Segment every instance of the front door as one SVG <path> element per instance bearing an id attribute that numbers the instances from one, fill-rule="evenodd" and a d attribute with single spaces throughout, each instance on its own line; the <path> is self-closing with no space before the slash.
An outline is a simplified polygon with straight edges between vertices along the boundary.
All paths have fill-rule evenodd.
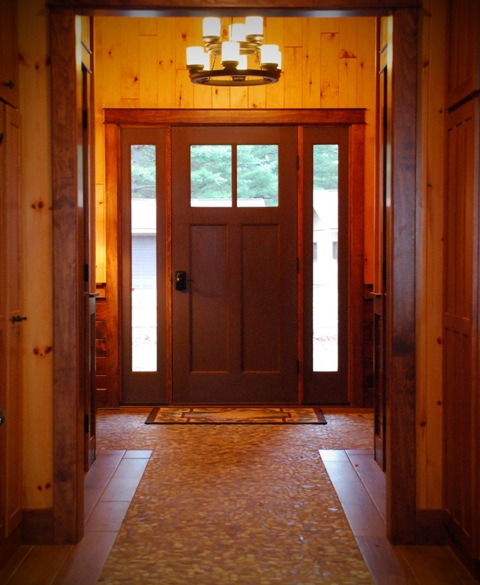
<path id="1" fill-rule="evenodd" d="M 111 180 L 120 186 L 120 230 L 114 213 L 108 227 L 111 234 L 119 232 L 118 253 L 121 291 L 122 404 L 362 404 L 363 319 L 363 126 L 333 125 L 234 125 L 165 125 L 120 128 L 120 176 Z"/>
<path id="2" fill-rule="evenodd" d="M 297 135 L 294 127 L 177 127 L 172 131 L 172 283 L 173 379 L 172 402 L 179 404 L 293 404 L 298 402 L 297 374 Z"/>

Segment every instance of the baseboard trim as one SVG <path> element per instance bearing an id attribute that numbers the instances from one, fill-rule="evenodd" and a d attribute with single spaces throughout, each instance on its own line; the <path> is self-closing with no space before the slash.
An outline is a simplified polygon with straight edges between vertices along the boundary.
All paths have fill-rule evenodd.
<path id="1" fill-rule="evenodd" d="M 471 557 L 470 555 L 460 543 L 456 541 L 452 534 L 448 530 L 448 543 L 454 552 L 470 573 L 475 579 L 480 580 L 480 559 L 476 559 Z"/>
<path id="2" fill-rule="evenodd" d="M 28 509 L 23 511 L 22 530 L 22 543 L 36 545 L 46 545 L 53 544 L 54 539 L 53 538 L 53 508 L 46 508 L 44 509 Z"/>
<path id="3" fill-rule="evenodd" d="M 20 525 L 7 538 L 0 539 L 0 570 L 14 554 L 16 550 L 20 547 L 21 543 L 21 530 Z"/>
<path id="4" fill-rule="evenodd" d="M 422 545 L 430 545 L 434 546 L 445 545 L 448 543 L 448 537 L 445 525 L 445 514 L 443 510 L 427 509 L 422 510 L 417 510 L 416 519 L 416 533 L 415 544 Z"/>

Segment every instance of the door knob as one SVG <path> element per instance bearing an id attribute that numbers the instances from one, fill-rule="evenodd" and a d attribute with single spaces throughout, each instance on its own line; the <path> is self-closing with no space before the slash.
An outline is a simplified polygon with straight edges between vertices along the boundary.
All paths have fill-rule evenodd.
<path id="1" fill-rule="evenodd" d="M 183 291 L 186 290 L 187 286 L 187 273 L 184 271 L 176 271 L 175 276 L 175 290 L 179 291 Z"/>
<path id="2" fill-rule="evenodd" d="M 5 416 L 3 410 L 0 410 L 0 426 L 4 424 L 5 420 Z"/>
<path id="3" fill-rule="evenodd" d="M 11 322 L 15 324 L 20 322 L 28 320 L 27 319 L 27 317 L 25 316 L 16 315 L 11 318 Z"/>

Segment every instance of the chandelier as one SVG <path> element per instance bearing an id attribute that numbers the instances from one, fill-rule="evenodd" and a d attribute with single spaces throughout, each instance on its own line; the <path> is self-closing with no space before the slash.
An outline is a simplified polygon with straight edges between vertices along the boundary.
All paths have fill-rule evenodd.
<path id="1" fill-rule="evenodd" d="M 281 74 L 281 54 L 278 45 L 267 44 L 263 45 L 263 17 L 252 16 L 245 18 L 245 23 L 233 23 L 229 25 L 229 40 L 221 41 L 221 19 L 214 17 L 203 18 L 203 38 L 204 46 L 187 47 L 187 67 L 189 71 L 190 78 L 193 83 L 210 86 L 245 86 L 270 84 L 278 82 Z M 259 68 L 248 68 L 248 56 L 254 59 Z M 215 68 L 218 59 L 224 69 Z"/>

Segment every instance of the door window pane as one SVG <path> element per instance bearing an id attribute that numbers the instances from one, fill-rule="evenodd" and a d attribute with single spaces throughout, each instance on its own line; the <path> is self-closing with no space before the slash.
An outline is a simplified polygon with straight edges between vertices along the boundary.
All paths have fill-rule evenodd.
<path id="1" fill-rule="evenodd" d="M 338 182 L 338 145 L 330 144 L 314 145 L 313 235 L 313 371 L 320 372 L 338 371 L 338 366 Z"/>
<path id="2" fill-rule="evenodd" d="M 131 145 L 131 261 L 132 281 L 131 304 L 132 344 L 132 371 L 157 371 L 157 265 L 156 258 L 157 240 L 156 209 L 156 147 L 152 145 Z"/>
<path id="3" fill-rule="evenodd" d="M 237 207 L 278 207 L 278 145 L 237 145 Z"/>
<path id="4" fill-rule="evenodd" d="M 191 207 L 232 207 L 232 145 L 191 145 L 190 154 Z"/>

